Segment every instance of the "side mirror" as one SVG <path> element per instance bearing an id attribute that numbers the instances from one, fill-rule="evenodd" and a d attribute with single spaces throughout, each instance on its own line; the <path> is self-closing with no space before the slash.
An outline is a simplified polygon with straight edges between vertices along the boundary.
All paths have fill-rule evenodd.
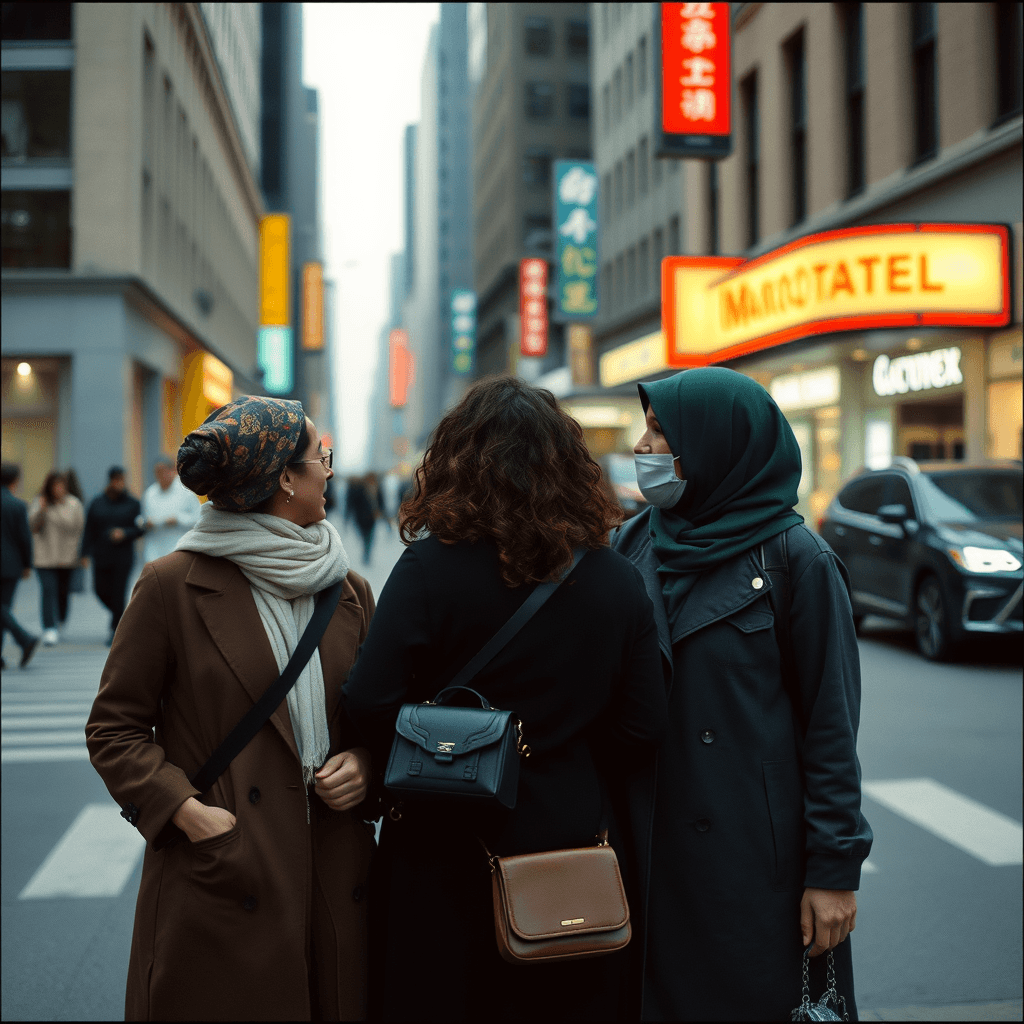
<path id="1" fill-rule="evenodd" d="M 891 504 L 880 506 L 876 514 L 885 523 L 903 525 L 910 517 L 907 508 L 903 503 Z"/>

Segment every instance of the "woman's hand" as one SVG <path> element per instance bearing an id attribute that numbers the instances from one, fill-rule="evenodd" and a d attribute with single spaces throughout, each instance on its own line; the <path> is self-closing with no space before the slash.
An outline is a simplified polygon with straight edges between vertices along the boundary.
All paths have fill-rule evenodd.
<path id="1" fill-rule="evenodd" d="M 835 948 L 854 930 L 857 910 L 855 892 L 851 891 L 806 888 L 802 897 L 800 917 L 803 942 L 805 947 L 815 940 L 808 954 L 813 957 Z"/>
<path id="2" fill-rule="evenodd" d="M 185 833 L 190 842 L 194 843 L 220 835 L 234 828 L 236 823 L 236 816 L 222 807 L 204 805 L 194 797 L 190 797 L 179 808 L 172 817 L 173 823 Z"/>
<path id="3" fill-rule="evenodd" d="M 331 757 L 316 774 L 315 791 L 330 808 L 336 811 L 344 811 L 352 809 L 364 800 L 370 779 L 370 753 L 364 748 L 354 748 Z"/>

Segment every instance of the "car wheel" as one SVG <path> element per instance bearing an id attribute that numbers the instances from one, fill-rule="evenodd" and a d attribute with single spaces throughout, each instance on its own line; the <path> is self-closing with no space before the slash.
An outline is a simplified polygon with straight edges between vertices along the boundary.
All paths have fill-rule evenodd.
<path id="1" fill-rule="evenodd" d="M 916 602 L 915 635 L 918 649 L 922 655 L 931 660 L 943 660 L 948 654 L 951 647 L 947 612 L 941 586 L 936 576 L 929 575 L 922 580 L 917 591 Z"/>

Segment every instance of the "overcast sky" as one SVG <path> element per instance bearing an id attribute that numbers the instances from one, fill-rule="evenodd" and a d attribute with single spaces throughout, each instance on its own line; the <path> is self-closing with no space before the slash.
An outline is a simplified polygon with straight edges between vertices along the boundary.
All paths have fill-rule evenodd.
<path id="1" fill-rule="evenodd" d="M 319 90 L 321 126 L 321 196 L 327 278 L 336 281 L 335 338 L 339 379 L 334 383 L 338 414 L 335 424 L 336 467 L 347 473 L 365 468 L 368 435 L 368 400 L 376 363 L 378 336 L 387 312 L 388 258 L 403 248 L 403 128 L 419 120 L 421 73 L 430 26 L 439 20 L 439 4 L 304 3 L 303 68 L 304 84 Z"/>

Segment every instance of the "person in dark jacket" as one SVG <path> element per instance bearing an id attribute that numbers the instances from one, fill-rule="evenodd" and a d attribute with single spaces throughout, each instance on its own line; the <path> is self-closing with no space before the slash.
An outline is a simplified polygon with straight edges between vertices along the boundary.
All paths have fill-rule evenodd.
<path id="1" fill-rule="evenodd" d="M 139 500 L 127 492 L 124 471 L 121 467 L 114 466 L 108 472 L 108 487 L 90 503 L 82 543 L 82 558 L 92 558 L 95 593 L 111 613 L 109 643 L 112 639 L 124 611 L 128 583 L 134 560 L 134 543 L 144 532 L 140 525 L 141 507 Z"/>
<path id="2" fill-rule="evenodd" d="M 518 965 L 500 958 L 495 936 L 489 865 L 477 836 L 498 856 L 593 845 L 605 813 L 620 863 L 626 857 L 614 791 L 622 763 L 648 758 L 664 727 L 666 704 L 653 612 L 638 571 L 607 547 L 608 530 L 618 516 L 599 488 L 600 470 L 587 454 L 580 426 L 559 410 L 551 394 L 509 377 L 478 383 L 437 428 L 400 528 L 407 545 L 382 592 L 373 623 L 343 693 L 346 708 L 370 750 L 378 777 L 386 765 L 401 704 L 433 699 L 510 618 L 540 581 L 560 578 L 572 565 L 574 548 L 588 551 L 539 611 L 470 683 L 494 706 L 517 714 L 532 755 L 521 761 L 517 804 L 512 812 L 484 812 L 472 807 L 387 800 L 375 875 L 371 880 L 371 1014 L 385 1020 L 590 1020 L 615 1018 L 622 1010 L 629 950 L 567 963 Z"/>
<path id="3" fill-rule="evenodd" d="M 363 565 L 370 565 L 376 523 L 381 515 L 375 474 L 370 473 L 365 476 L 352 478 L 349 483 L 346 499 L 346 519 L 352 518 L 363 540 Z"/>
<path id="4" fill-rule="evenodd" d="M 3 463 L 0 467 L 0 568 L 0 606 L 2 610 L 2 631 L 0 635 L 0 646 L 8 631 L 23 651 L 19 667 L 27 667 L 41 639 L 29 633 L 17 621 L 12 612 L 13 599 L 19 580 L 30 577 L 32 562 L 32 542 L 25 503 L 12 493 L 20 478 L 20 467 L 12 463 Z M 6 667 L 1 658 L 0 665 Z"/>
<path id="5" fill-rule="evenodd" d="M 849 934 L 854 928 L 861 866 L 871 848 L 872 833 L 861 812 L 861 778 L 856 746 L 860 699 L 859 659 L 845 569 L 826 543 L 807 529 L 794 509 L 801 472 L 799 448 L 789 425 L 766 391 L 752 379 L 725 368 L 693 369 L 639 388 L 647 428 L 634 449 L 640 487 L 651 506 L 620 529 L 612 544 L 640 569 L 655 610 L 669 699 L 668 737 L 659 752 L 657 770 L 635 786 L 631 807 L 645 898 L 645 942 L 636 945 L 642 971 L 642 1020 L 784 1020 L 801 1001 L 802 954 L 809 946 L 812 999 L 825 991 L 826 951 L 833 949 L 839 990 L 856 1020 Z"/>

